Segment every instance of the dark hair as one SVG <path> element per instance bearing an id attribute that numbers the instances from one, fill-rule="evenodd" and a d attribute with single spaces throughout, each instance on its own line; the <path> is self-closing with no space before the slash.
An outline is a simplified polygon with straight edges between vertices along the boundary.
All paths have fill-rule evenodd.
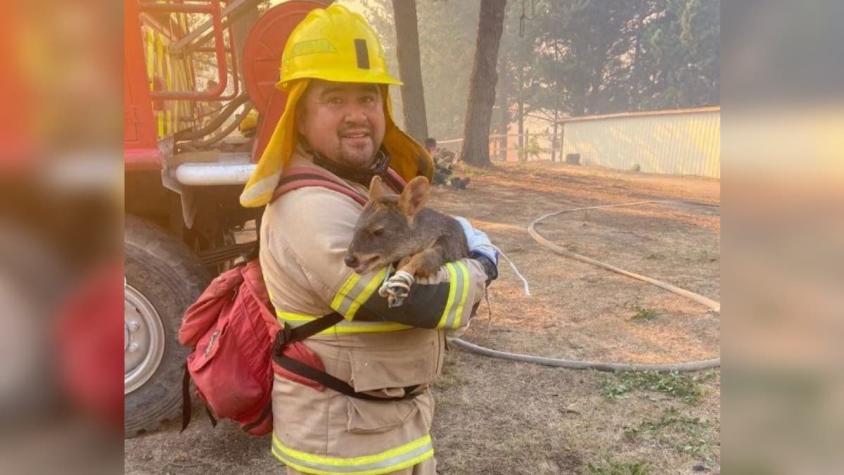
<path id="1" fill-rule="evenodd" d="M 425 139 L 425 147 L 435 147 L 437 146 L 437 142 L 435 138 L 429 137 Z"/>

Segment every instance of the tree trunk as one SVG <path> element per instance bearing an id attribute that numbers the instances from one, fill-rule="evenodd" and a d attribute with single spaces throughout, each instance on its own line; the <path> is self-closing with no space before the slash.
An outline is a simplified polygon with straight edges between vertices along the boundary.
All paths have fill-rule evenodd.
<path id="1" fill-rule="evenodd" d="M 501 70 L 505 66 L 499 63 L 499 81 L 496 93 L 497 93 L 496 105 L 498 106 L 498 118 L 494 120 L 496 124 L 495 129 L 500 136 L 496 141 L 497 145 L 495 157 L 490 157 L 500 161 L 506 161 L 507 155 L 507 147 L 508 141 L 507 137 L 509 126 L 509 96 L 512 85 L 512 81 L 510 81 L 505 69 L 503 75 Z"/>
<path id="2" fill-rule="evenodd" d="M 490 166 L 489 147 L 489 134 L 497 80 L 497 61 L 500 41 L 502 34 L 506 0 L 481 0 L 478 34 L 473 69 L 470 78 L 470 87 L 464 131 L 464 141 L 460 157 L 466 163 L 479 166 Z"/>
<path id="3" fill-rule="evenodd" d="M 553 132 L 552 136 L 551 145 L 551 161 L 552 163 L 556 161 L 556 155 L 558 143 L 558 128 L 559 112 L 559 108 L 555 106 L 554 115 Z"/>
<path id="4" fill-rule="evenodd" d="M 526 148 L 526 143 L 524 133 L 524 103 L 522 94 L 521 89 L 519 93 L 518 104 L 518 111 L 517 109 L 518 118 L 517 122 L 518 126 L 518 132 L 517 145 L 519 150 L 519 154 L 522 154 Z"/>
<path id="5" fill-rule="evenodd" d="M 405 127 L 408 134 L 422 144 L 428 136 L 428 129 L 422 79 L 416 4 L 416 0 L 392 0 L 397 40 L 397 57 L 399 66 L 400 78 L 403 83 L 401 90 Z"/>
<path id="6" fill-rule="evenodd" d="M 524 134 L 524 69 L 520 65 L 517 69 L 518 72 L 517 77 L 517 125 L 517 142 L 518 154 L 521 154 L 525 147 Z"/>
<path id="7" fill-rule="evenodd" d="M 508 101 L 505 94 L 505 98 L 502 102 L 501 113 L 501 132 L 503 136 L 501 140 L 502 141 L 500 159 L 502 161 L 506 161 L 508 152 L 508 144 L 509 138 L 508 139 L 509 128 L 509 118 Z"/>
<path id="8" fill-rule="evenodd" d="M 522 149 L 522 153 L 520 157 L 520 162 L 526 162 L 528 159 L 528 149 L 530 142 L 530 133 L 529 129 L 525 129 L 524 140 L 525 147 Z"/>

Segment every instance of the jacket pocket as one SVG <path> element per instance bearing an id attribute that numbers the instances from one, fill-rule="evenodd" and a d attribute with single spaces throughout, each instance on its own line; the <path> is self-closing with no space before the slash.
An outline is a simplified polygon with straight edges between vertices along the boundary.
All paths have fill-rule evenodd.
<path id="1" fill-rule="evenodd" d="M 433 338 L 411 348 L 368 349 L 353 351 L 351 355 L 351 382 L 356 392 L 375 391 L 393 388 L 404 388 L 410 386 L 428 384 L 434 380 L 438 372 L 441 358 L 439 342 Z"/>
<path id="2" fill-rule="evenodd" d="M 348 413 L 347 430 L 352 433 L 361 434 L 385 432 L 402 425 L 415 416 L 419 410 L 415 399 L 398 401 L 372 401 L 353 398 L 347 398 L 347 409 Z"/>

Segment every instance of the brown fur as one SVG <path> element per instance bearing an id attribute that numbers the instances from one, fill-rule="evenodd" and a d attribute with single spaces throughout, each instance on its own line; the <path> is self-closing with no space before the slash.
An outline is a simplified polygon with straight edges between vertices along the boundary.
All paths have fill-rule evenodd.
<path id="1" fill-rule="evenodd" d="M 454 218 L 424 206 L 431 186 L 425 177 L 417 177 L 410 181 L 399 196 L 388 190 L 379 177 L 375 176 L 371 181 L 369 200 L 355 227 L 354 236 L 345 257 L 345 263 L 361 274 L 392 263 L 399 263 L 397 268 L 415 276 L 424 277 L 434 273 L 444 264 L 468 256 L 468 247 L 462 227 Z"/>

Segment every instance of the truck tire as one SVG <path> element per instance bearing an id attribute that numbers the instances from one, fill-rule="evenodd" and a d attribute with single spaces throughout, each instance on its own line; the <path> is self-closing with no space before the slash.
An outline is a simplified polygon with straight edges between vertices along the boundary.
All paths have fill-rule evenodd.
<path id="1" fill-rule="evenodd" d="M 204 289 L 209 280 L 207 272 L 189 248 L 159 228 L 137 217 L 126 216 L 124 242 L 125 267 L 124 308 L 124 432 L 126 437 L 132 437 L 143 431 L 153 430 L 163 422 L 173 418 L 181 412 L 183 367 L 189 350 L 178 343 L 177 336 L 183 313 Z"/>

